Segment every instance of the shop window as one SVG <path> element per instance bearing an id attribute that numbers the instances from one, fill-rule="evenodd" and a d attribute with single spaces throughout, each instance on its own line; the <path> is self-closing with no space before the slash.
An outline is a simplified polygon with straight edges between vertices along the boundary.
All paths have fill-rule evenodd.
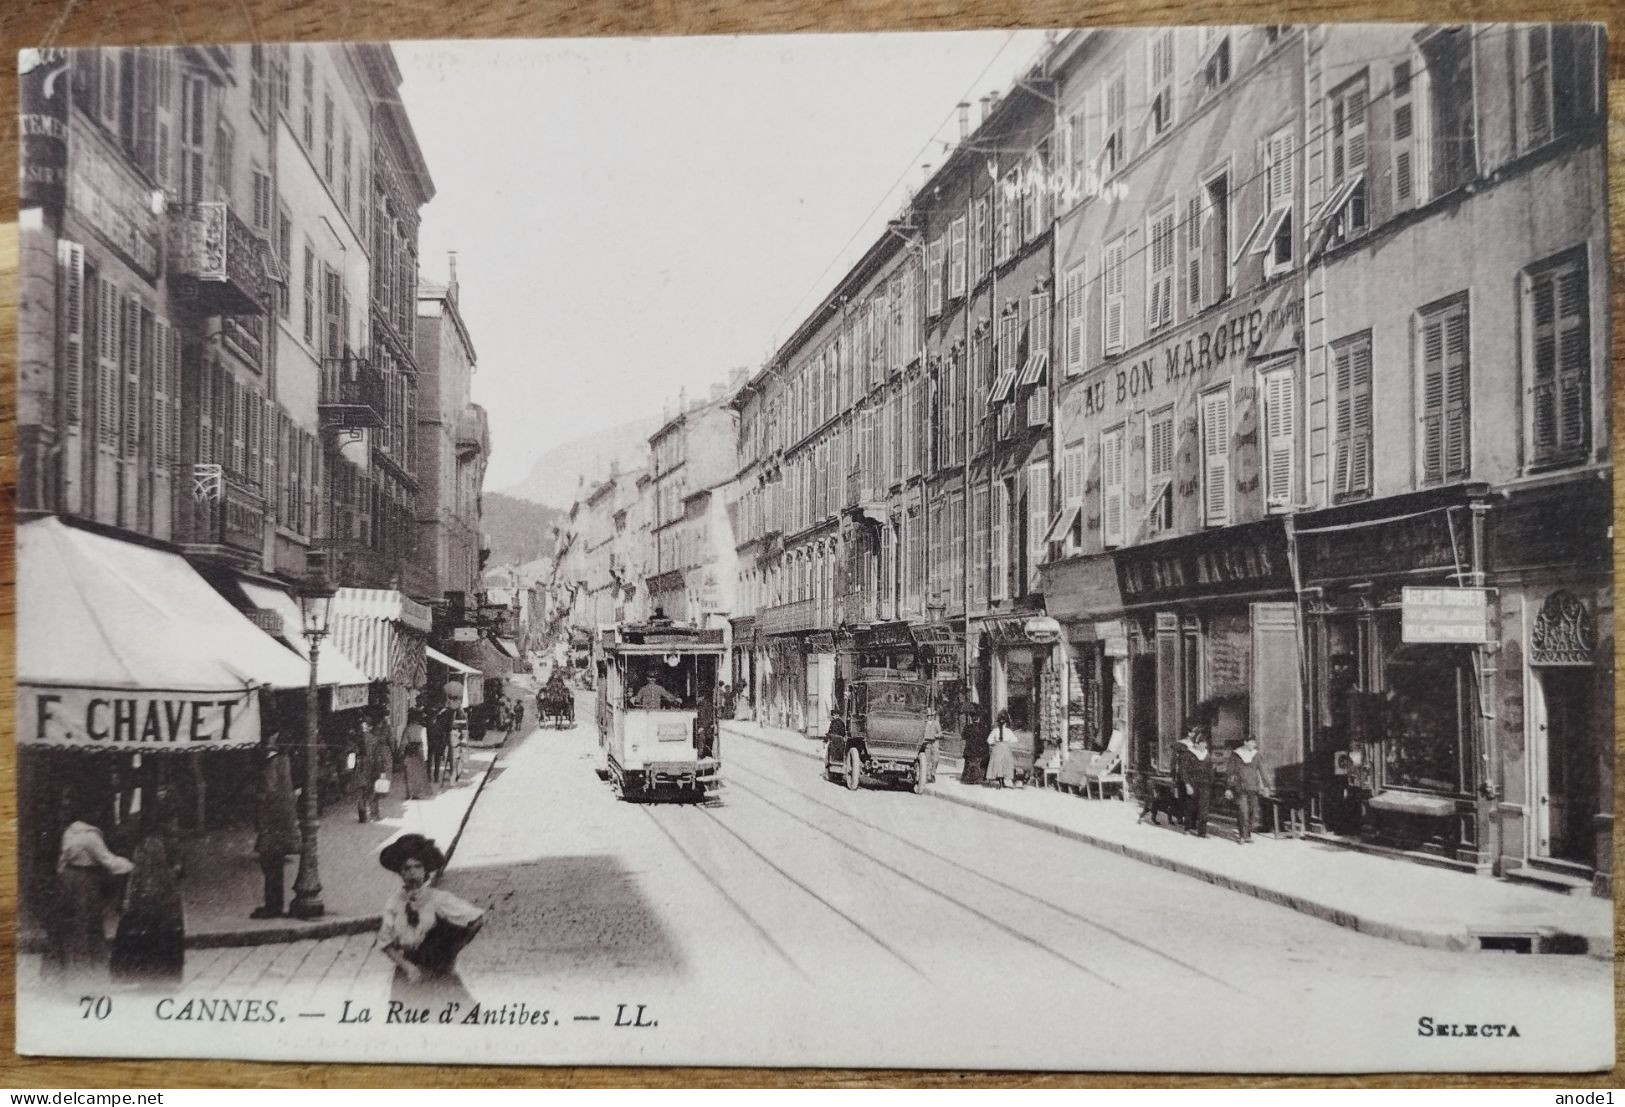
<path id="1" fill-rule="evenodd" d="M 1418 375 L 1421 381 L 1422 439 L 1422 469 L 1424 484 L 1465 477 L 1470 470 L 1470 353 L 1468 307 L 1463 298 L 1426 310 L 1419 318 L 1418 355 L 1421 362 Z"/>
<path id="2" fill-rule="evenodd" d="M 1003 656 L 1005 672 L 1005 700 L 1004 709 L 1008 716 L 1008 729 L 1030 733 L 1035 727 L 1035 705 L 1036 675 L 1033 655 L 1030 649 L 1018 648 L 1006 651 Z"/>
<path id="3" fill-rule="evenodd" d="M 1532 463 L 1541 468 L 1583 461 L 1590 444 L 1591 334 L 1589 315 L 1589 288 L 1586 253 L 1583 247 L 1568 252 L 1527 272 L 1524 277 L 1523 318 L 1525 369 L 1530 400 L 1529 448 Z"/>
<path id="4" fill-rule="evenodd" d="M 1472 697 L 1469 654 L 1455 647 L 1431 645 L 1403 645 L 1397 615 L 1379 621 L 1378 637 L 1382 654 L 1383 691 L 1375 718 L 1367 720 L 1368 734 L 1379 742 L 1380 786 L 1448 794 L 1464 791 L 1462 754 L 1470 726 Z"/>

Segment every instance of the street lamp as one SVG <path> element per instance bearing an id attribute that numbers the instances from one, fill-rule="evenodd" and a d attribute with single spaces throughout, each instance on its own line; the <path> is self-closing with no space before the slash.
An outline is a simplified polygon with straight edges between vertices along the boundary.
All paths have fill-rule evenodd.
<path id="1" fill-rule="evenodd" d="M 318 658 L 320 641 L 328 633 L 331 605 L 337 590 L 328 583 L 325 551 L 312 551 L 307 556 L 307 574 L 298 591 L 303 636 L 308 644 L 309 671 L 306 700 L 305 782 L 300 820 L 301 843 L 300 862 L 288 914 L 301 919 L 319 918 L 325 913 L 318 860 L 319 809 L 318 802 L 318 761 L 320 750 L 318 692 Z"/>

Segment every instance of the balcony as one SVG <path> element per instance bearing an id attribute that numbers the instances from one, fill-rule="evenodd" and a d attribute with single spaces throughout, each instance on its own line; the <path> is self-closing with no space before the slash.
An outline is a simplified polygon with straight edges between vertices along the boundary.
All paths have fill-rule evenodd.
<path id="1" fill-rule="evenodd" d="M 169 253 L 171 292 L 177 300 L 193 303 L 206 314 L 227 316 L 264 315 L 271 309 L 274 293 L 273 263 L 267 242 L 252 231 L 223 200 L 183 205 L 171 211 Z"/>
<path id="2" fill-rule="evenodd" d="M 847 479 L 847 492 L 844 507 L 858 518 L 884 524 L 887 514 L 887 500 L 886 491 L 874 475 L 861 468 L 850 472 Z"/>
<path id="3" fill-rule="evenodd" d="M 178 541 L 187 556 L 237 565 L 256 564 L 263 554 L 266 505 L 257 489 L 231 475 L 221 473 L 219 498 L 200 500 L 192 496 L 183 498 L 177 533 Z"/>
<path id="4" fill-rule="evenodd" d="M 766 634 L 777 634 L 810 631 L 821 629 L 817 624 L 816 613 L 816 601 L 809 599 L 765 608 L 758 612 L 755 623 L 758 632 Z"/>
<path id="5" fill-rule="evenodd" d="M 347 429 L 383 427 L 387 403 L 384 376 L 367 360 L 347 350 L 343 357 L 322 359 L 319 401 L 319 414 L 323 426 Z"/>

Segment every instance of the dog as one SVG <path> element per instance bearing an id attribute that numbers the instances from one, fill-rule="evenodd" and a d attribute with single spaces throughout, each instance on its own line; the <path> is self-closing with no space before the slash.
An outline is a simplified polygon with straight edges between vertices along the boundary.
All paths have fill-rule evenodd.
<path id="1" fill-rule="evenodd" d="M 1180 825 L 1183 812 L 1179 795 L 1172 780 L 1152 779 L 1148 790 L 1141 796 L 1141 808 L 1137 822 L 1142 823 L 1149 819 L 1153 825 L 1160 825 L 1158 820 L 1160 815 L 1167 815 L 1168 825 L 1175 826 Z"/>

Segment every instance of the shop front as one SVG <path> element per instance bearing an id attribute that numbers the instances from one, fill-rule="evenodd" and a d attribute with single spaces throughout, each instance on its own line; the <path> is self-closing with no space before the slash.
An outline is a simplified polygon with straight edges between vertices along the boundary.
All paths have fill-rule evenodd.
<path id="1" fill-rule="evenodd" d="M 753 616 L 742 616 L 731 619 L 731 654 L 729 666 L 730 680 L 734 701 L 735 717 L 753 719 L 756 694 L 755 662 L 756 646 L 755 620 Z"/>
<path id="2" fill-rule="evenodd" d="M 426 645 L 433 626 L 431 609 L 392 589 L 339 588 L 332 605 L 330 640 L 374 682 L 382 684 L 378 704 L 386 709 L 390 733 L 399 734 L 406 723 L 406 712 L 427 682 Z"/>
<path id="3" fill-rule="evenodd" d="M 1119 618 L 1096 620 L 1092 630 L 1098 693 L 1094 741 L 1108 727 L 1125 726 L 1129 745 L 1123 760 L 1131 790 L 1149 787 L 1148 778 L 1172 773 L 1174 748 L 1192 720 L 1209 724 L 1215 751 L 1239 745 L 1247 734 L 1256 735 L 1275 790 L 1290 796 L 1301 791 L 1303 753 L 1301 640 L 1286 527 L 1279 517 L 1132 547 L 1113 553 L 1123 610 Z"/>
<path id="4" fill-rule="evenodd" d="M 766 635 L 758 654 L 761 676 L 758 722 L 800 730 L 805 712 L 806 698 L 807 656 L 803 639 L 797 634 Z"/>
<path id="5" fill-rule="evenodd" d="M 1590 477 L 1550 486 L 1511 491 L 1491 509 L 1487 522 L 1487 561 L 1498 626 L 1494 659 L 1496 689 L 1492 743 L 1499 799 L 1494 812 L 1500 830 L 1497 869 L 1503 875 L 1531 879 L 1569 888 L 1587 884 L 1596 895 L 1611 896 L 1613 763 L 1613 622 L 1609 531 L 1611 520 L 1608 483 Z"/>
<path id="6" fill-rule="evenodd" d="M 831 714 L 835 707 L 836 685 L 836 645 L 834 633 L 827 631 L 809 633 L 804 637 L 806 673 L 804 706 L 800 725 L 796 728 L 811 736 L 822 736 L 828 732 Z"/>
<path id="7" fill-rule="evenodd" d="M 1495 621 L 1490 591 L 1482 586 L 1485 503 L 1482 487 L 1459 486 L 1300 514 L 1295 533 L 1307 630 L 1311 728 L 1305 766 L 1307 810 L 1310 829 L 1348 841 L 1471 869 L 1486 870 L 1494 857 L 1493 794 L 1488 745 L 1494 693 L 1490 655 Z"/>
<path id="8" fill-rule="evenodd" d="M 1046 609 L 1062 626 L 1060 689 L 1062 728 L 1065 736 L 1060 753 L 1064 783 L 1077 782 L 1066 774 L 1066 766 L 1076 761 L 1086 763 L 1090 754 L 1111 749 L 1123 753 L 1127 738 L 1128 635 L 1114 560 L 1110 554 L 1074 556 L 1046 563 L 1042 568 Z"/>
<path id="9" fill-rule="evenodd" d="M 101 827 L 113 848 L 134 848 L 134 838 L 157 817 L 176 830 L 202 831 L 215 816 L 236 810 L 235 797 L 254 786 L 256 749 L 272 723 L 262 719 L 267 691 L 303 689 L 309 681 L 307 661 L 266 635 L 229 603 L 177 553 L 159 544 L 128 541 L 45 517 L 17 527 L 17 730 L 19 897 L 25 918 L 36 921 L 53 884 L 56 846 L 67 820 L 83 817 Z"/>
<path id="10" fill-rule="evenodd" d="M 1005 739 L 1014 743 L 1019 751 L 1030 751 L 1035 763 L 1059 749 L 1057 658 L 1060 631 L 1059 624 L 1038 613 L 987 619 L 982 622 L 978 677 L 983 702 L 989 705 L 989 723 L 995 736 L 1002 730 Z"/>

